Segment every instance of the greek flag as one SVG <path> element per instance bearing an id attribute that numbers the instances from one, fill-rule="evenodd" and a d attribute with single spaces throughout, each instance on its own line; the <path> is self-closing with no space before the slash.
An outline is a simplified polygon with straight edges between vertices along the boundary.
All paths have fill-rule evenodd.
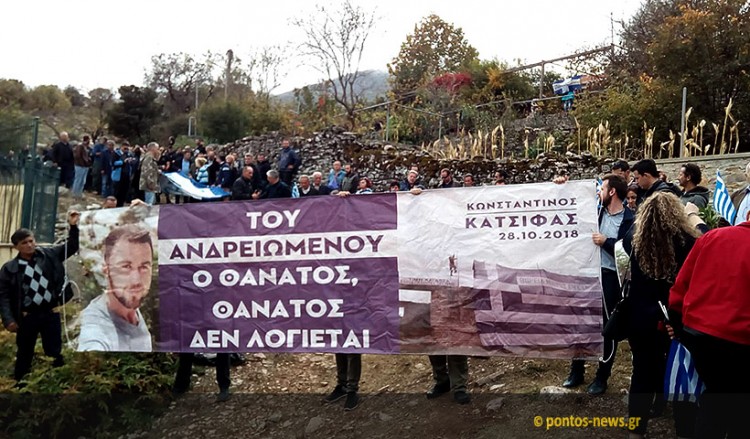
<path id="1" fill-rule="evenodd" d="M 300 195 L 299 188 L 297 184 L 298 183 L 294 183 L 291 190 L 292 194 L 292 198 L 300 198 Z"/>
<path id="2" fill-rule="evenodd" d="M 734 222 L 737 213 L 733 205 L 726 185 L 721 176 L 720 172 L 717 169 L 717 177 L 713 200 L 714 209 L 731 224 Z"/>
<path id="3" fill-rule="evenodd" d="M 670 349 L 665 376 L 664 388 L 665 396 L 668 401 L 685 401 L 696 402 L 697 397 L 706 389 L 696 370 L 690 353 L 682 344 L 673 339 Z"/>

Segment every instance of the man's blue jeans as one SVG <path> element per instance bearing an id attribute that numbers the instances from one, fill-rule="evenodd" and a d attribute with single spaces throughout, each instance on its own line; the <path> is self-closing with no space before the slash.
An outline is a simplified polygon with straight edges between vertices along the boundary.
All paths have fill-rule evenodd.
<path id="1" fill-rule="evenodd" d="M 85 184 L 89 169 L 88 167 L 79 166 L 75 166 L 74 183 L 73 181 L 72 193 L 74 197 L 81 197 Z"/>
<path id="2" fill-rule="evenodd" d="M 107 197 L 113 195 L 113 189 L 112 185 L 111 176 L 106 172 L 101 174 L 102 182 L 102 186 L 101 191 L 102 197 L 106 198 Z"/>

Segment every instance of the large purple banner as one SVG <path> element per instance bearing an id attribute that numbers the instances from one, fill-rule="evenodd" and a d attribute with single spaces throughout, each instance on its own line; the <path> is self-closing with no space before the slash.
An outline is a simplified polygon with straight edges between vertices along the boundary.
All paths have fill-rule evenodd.
<path id="1" fill-rule="evenodd" d="M 594 181 L 579 181 L 562 185 L 538 184 L 432 190 L 416 195 L 410 193 L 312 197 L 296 199 L 131 207 L 87 212 L 81 219 L 80 267 L 69 274 L 81 287 L 83 304 L 78 350 L 202 352 L 317 352 L 497 355 L 556 358 L 596 358 L 602 354 L 601 318 L 600 250 L 590 238 L 598 229 Z"/>
<path id="2" fill-rule="evenodd" d="M 399 284 L 397 254 L 397 204 L 395 194 L 368 197 L 327 197 L 261 202 L 204 203 L 161 207 L 159 217 L 159 335 L 155 350 L 182 352 L 253 352 L 257 351 L 394 353 L 399 351 Z"/>

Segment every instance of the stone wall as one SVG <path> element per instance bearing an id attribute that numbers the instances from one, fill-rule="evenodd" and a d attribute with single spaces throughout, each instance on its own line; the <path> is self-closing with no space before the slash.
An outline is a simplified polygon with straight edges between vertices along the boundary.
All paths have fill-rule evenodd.
<path id="1" fill-rule="evenodd" d="M 495 172 L 502 169 L 509 173 L 511 183 L 526 183 L 549 181 L 555 176 L 566 172 L 573 179 L 595 178 L 610 171 L 613 159 L 595 157 L 585 152 L 580 155 L 569 152 L 565 154 L 541 154 L 534 159 L 491 160 L 480 157 L 460 160 L 447 160 L 434 157 L 416 146 L 400 144 L 386 144 L 381 141 L 364 141 L 357 135 L 338 127 L 332 127 L 307 138 L 292 138 L 293 142 L 303 161 L 299 175 L 320 171 L 326 176 L 334 160 L 352 164 L 358 169 L 361 176 L 367 176 L 373 180 L 376 190 L 387 190 L 389 180 L 402 180 L 410 166 L 418 165 L 426 187 L 437 186 L 440 168 L 451 168 L 458 177 L 470 172 L 481 184 L 490 184 Z M 690 158 L 705 170 L 704 185 L 713 188 L 716 167 L 720 168 L 729 188 L 739 187 L 744 179 L 744 166 L 750 159 L 750 153 L 729 156 Z M 240 157 L 248 151 L 255 155 L 263 152 L 273 164 L 278 156 L 282 136 L 276 132 L 261 136 L 247 137 L 218 148 L 219 153 L 235 152 Z M 666 170 L 671 180 L 676 180 L 680 166 L 686 159 L 658 160 L 660 168 Z M 519 129 L 539 130 L 542 125 L 555 122 L 542 118 L 519 121 Z M 561 119 L 556 122 L 562 131 L 564 127 L 568 116 L 550 115 Z"/>
<path id="2" fill-rule="evenodd" d="M 713 190 L 716 180 L 716 171 L 719 170 L 730 192 L 735 190 L 747 184 L 746 178 L 744 173 L 746 165 L 750 162 L 750 153 L 740 153 L 736 154 L 717 156 L 708 156 L 684 158 L 657 160 L 657 164 L 660 169 L 667 173 L 669 179 L 676 183 L 680 168 L 685 162 L 692 162 L 697 164 L 702 170 L 703 178 L 701 185 Z"/>
<path id="3" fill-rule="evenodd" d="M 591 178 L 599 173 L 608 171 L 611 159 L 602 160 L 585 153 L 580 156 L 569 153 L 564 156 L 540 154 L 536 159 L 493 160 L 477 157 L 473 159 L 449 160 L 434 157 L 417 146 L 400 144 L 387 144 L 377 141 L 364 142 L 356 135 L 337 127 L 333 127 L 307 138 L 293 138 L 293 142 L 303 162 L 299 175 L 320 171 L 326 174 L 335 160 L 354 165 L 361 175 L 372 179 L 377 189 L 386 190 L 389 181 L 403 179 L 410 166 L 417 165 L 427 187 L 437 185 L 439 172 L 443 168 L 452 169 L 458 177 L 469 172 L 481 183 L 490 183 L 496 170 L 504 169 L 508 172 L 512 183 L 526 183 L 549 180 L 563 172 L 569 172 L 572 178 Z M 217 148 L 220 153 L 232 152 L 241 157 L 248 151 L 254 155 L 265 154 L 271 162 L 275 163 L 280 147 L 282 136 L 273 133 L 262 136 L 248 137 Z"/>

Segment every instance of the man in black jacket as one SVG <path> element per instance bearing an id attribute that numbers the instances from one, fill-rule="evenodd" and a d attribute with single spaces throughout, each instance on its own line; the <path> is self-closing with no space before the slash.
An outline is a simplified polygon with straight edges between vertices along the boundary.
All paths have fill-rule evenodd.
<path id="1" fill-rule="evenodd" d="M 64 185 L 68 188 L 72 187 L 75 172 L 74 167 L 74 157 L 73 150 L 69 143 L 68 132 L 60 132 L 59 141 L 52 146 L 52 159 L 55 164 L 60 170 L 60 184 Z"/>
<path id="2" fill-rule="evenodd" d="M 452 188 L 461 186 L 453 179 L 453 174 L 450 169 L 444 168 L 440 172 L 441 183 L 436 187 L 441 188 Z"/>
<path id="3" fill-rule="evenodd" d="M 266 188 L 267 184 L 266 176 L 268 171 L 271 170 L 271 165 L 264 154 L 257 154 L 257 168 L 260 178 L 260 188 Z"/>
<path id="4" fill-rule="evenodd" d="M 655 161 L 651 159 L 644 159 L 635 163 L 631 169 L 635 180 L 640 189 L 641 189 L 637 203 L 639 205 L 653 194 L 657 192 L 670 192 L 674 194 L 679 198 L 682 194 L 674 185 L 670 185 L 660 179 Z"/>
<path id="5" fill-rule="evenodd" d="M 0 270 L 0 315 L 6 329 L 16 334 L 17 354 L 14 375 L 16 381 L 20 381 L 31 369 L 37 337 L 41 334 L 45 354 L 54 358 L 53 367 L 63 366 L 60 316 L 54 309 L 69 300 L 73 294 L 69 285 L 65 285 L 65 269 L 63 265 L 65 259 L 76 253 L 79 247 L 79 231 L 77 226 L 80 214 L 73 210 L 69 215 L 68 220 L 70 227 L 69 237 L 65 243 L 49 248 L 37 247 L 33 233 L 27 229 L 18 229 L 11 237 L 11 241 L 18 254 L 15 258 L 4 264 Z"/>
<path id="6" fill-rule="evenodd" d="M 617 272 L 614 248 L 617 241 L 625 238 L 634 221 L 634 216 L 631 210 L 626 208 L 623 202 L 627 193 L 627 185 L 621 177 L 614 175 L 607 175 L 602 180 L 602 185 L 599 194 L 602 206 L 599 216 L 599 232 L 593 234 L 592 239 L 595 245 L 601 247 L 601 277 L 603 292 L 603 326 L 607 323 L 609 315 L 619 301 L 621 289 Z M 617 348 L 615 340 L 604 338 L 604 361 L 600 361 L 594 381 L 590 384 L 587 390 L 589 394 L 598 395 L 606 392 L 608 379 L 611 374 Z M 573 360 L 569 377 L 563 383 L 563 387 L 575 387 L 583 383 L 585 360 Z"/>
<path id="7" fill-rule="evenodd" d="M 300 197 L 313 196 L 320 195 L 319 191 L 311 185 L 310 177 L 307 175 L 303 175 L 298 178 L 299 195 Z"/>
<path id="8" fill-rule="evenodd" d="M 254 172 L 253 168 L 250 164 L 246 164 L 240 177 L 235 180 L 232 186 L 231 200 L 251 200 L 253 192 L 256 188 L 253 184 L 254 176 Z"/>
<path id="9" fill-rule="evenodd" d="M 691 203 L 695 204 L 698 208 L 704 208 L 709 204 L 710 192 L 708 188 L 699 185 L 702 179 L 702 173 L 700 167 L 693 163 L 686 163 L 681 167 L 678 179 L 681 187 L 685 191 L 680 198 L 683 204 Z"/>
<path id="10" fill-rule="evenodd" d="M 289 198 L 292 196 L 291 189 L 282 181 L 280 181 L 280 176 L 278 171 L 274 170 L 267 171 L 267 178 L 268 184 L 262 192 L 257 190 L 253 194 L 253 199 L 266 199 Z"/>

